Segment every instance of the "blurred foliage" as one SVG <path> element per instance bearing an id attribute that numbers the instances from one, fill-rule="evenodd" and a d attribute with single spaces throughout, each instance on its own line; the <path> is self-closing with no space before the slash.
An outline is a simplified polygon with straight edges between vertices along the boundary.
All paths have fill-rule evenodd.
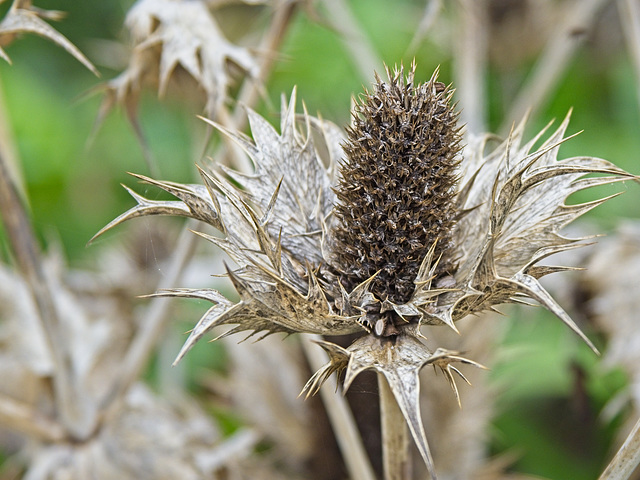
<path id="1" fill-rule="evenodd" d="M 553 479 L 569 478 L 586 480 L 596 478 L 606 465 L 617 430 L 622 424 L 622 415 L 606 421 L 600 414 L 606 403 L 626 386 L 627 378 L 621 370 L 604 371 L 598 359 L 588 347 L 575 338 L 546 311 L 517 308 L 511 315 L 515 321 L 509 323 L 491 375 L 498 390 L 497 409 L 501 413 L 494 423 L 494 452 L 509 451 L 516 457 L 515 469 Z M 593 332 L 587 332 L 591 339 L 597 336 Z"/>
<path id="2" fill-rule="evenodd" d="M 65 52 L 40 37 L 26 36 L 6 48 L 14 64 L 0 63 L 0 89 L 7 123 L 16 145 L 35 226 L 43 240 L 58 236 L 72 264 L 88 263 L 98 250 L 125 230 L 106 235 L 88 250 L 84 247 L 93 234 L 132 204 L 119 182 L 131 183 L 126 171 L 148 174 L 140 147 L 123 112 L 112 113 L 89 143 L 100 100 L 99 95 L 87 95 L 97 84 L 118 74 L 102 64 L 115 65 L 119 62 L 100 47 L 103 40 L 126 42 L 121 24 L 132 1 L 54 0 L 39 2 L 41 7 L 66 11 L 68 16 L 55 26 L 96 63 L 104 78 L 98 79 Z M 534 313 L 520 309 L 508 320 L 503 349 L 491 374 L 500 390 L 499 410 L 504 413 L 495 421 L 495 453 L 509 451 L 517 454 L 516 469 L 556 479 L 595 479 L 606 461 L 619 419 L 604 425 L 597 416 L 607 400 L 625 385 L 621 372 L 603 372 L 596 357 L 558 321 L 552 321 L 538 308 Z M 559 120 L 573 107 L 570 131 L 585 131 L 562 146 L 561 157 L 585 154 L 605 158 L 632 172 L 639 173 L 640 119 L 634 72 L 622 43 L 587 42 L 565 71 L 559 87 L 527 128 L 536 132 L 552 118 Z M 362 79 L 336 33 L 300 12 L 293 22 L 267 87 L 268 97 L 259 110 L 271 118 L 282 93 L 288 95 L 295 84 L 309 111 L 342 125 L 349 121 L 350 98 L 372 79 Z M 388 65 L 418 61 L 417 78 L 426 79 L 438 64 L 444 81 L 451 80 L 451 53 L 446 36 L 435 43 L 431 35 L 414 54 L 405 52 L 424 9 L 424 1 L 354 0 L 349 3 L 376 50 Z M 183 108 L 176 99 L 158 101 L 154 92 L 147 92 L 140 107 L 140 123 L 164 179 L 183 182 L 193 178 L 204 126 L 194 117 L 198 112 Z M 512 99 L 507 84 L 520 84 L 533 59 L 508 71 L 490 64 L 487 85 L 491 128 L 497 130 Z M 608 232 L 623 218 L 639 218 L 640 188 L 628 184 L 628 191 L 588 215 Z M 220 348 L 200 343 L 186 360 L 186 369 L 194 370 L 206 363 L 220 369 Z M 155 195 L 155 190 L 143 188 L 141 194 Z"/>

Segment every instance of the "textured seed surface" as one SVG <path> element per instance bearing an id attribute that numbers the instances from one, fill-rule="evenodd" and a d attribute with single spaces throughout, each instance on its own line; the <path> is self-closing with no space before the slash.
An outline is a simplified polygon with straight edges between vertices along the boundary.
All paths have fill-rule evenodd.
<path id="1" fill-rule="evenodd" d="M 414 69 L 405 77 L 401 70 L 384 82 L 378 76 L 372 92 L 365 92 L 354 113 L 354 123 L 347 131 L 348 139 L 344 146 L 346 159 L 341 166 L 341 175 L 336 191 L 338 202 L 335 212 L 339 222 L 334 231 L 334 265 L 345 288 L 349 290 L 378 272 L 371 290 L 381 300 L 387 299 L 396 303 L 406 303 L 415 289 L 414 281 L 422 261 L 434 241 L 439 241 L 435 258 L 444 253 L 441 271 L 445 271 L 447 263 L 446 252 L 450 244 L 455 215 L 452 201 L 455 195 L 460 137 L 456 123 L 458 115 L 450 105 L 452 91 L 434 77 L 424 84 L 414 85 Z"/>

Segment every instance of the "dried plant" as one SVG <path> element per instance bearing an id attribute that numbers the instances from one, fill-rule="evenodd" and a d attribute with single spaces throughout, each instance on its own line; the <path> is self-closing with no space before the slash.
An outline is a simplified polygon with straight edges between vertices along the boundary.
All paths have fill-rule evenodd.
<path id="1" fill-rule="evenodd" d="M 255 77 L 258 69 L 255 59 L 248 49 L 233 44 L 225 38 L 212 12 L 204 2 L 185 2 L 178 0 L 139 0 L 128 12 L 125 24 L 130 33 L 133 44 L 133 51 L 127 67 L 118 77 L 108 82 L 104 87 L 107 93 L 103 102 L 101 115 L 105 115 L 117 103 L 124 104 L 131 115 L 135 112 L 141 88 L 150 84 L 157 87 L 160 97 L 165 94 L 172 76 L 186 73 L 206 95 L 205 112 L 210 115 L 214 115 L 225 99 L 230 81 L 229 64 L 233 64 Z"/>
<path id="2" fill-rule="evenodd" d="M 484 82 L 490 61 L 506 79 L 514 63 L 540 57 L 513 102 L 503 126 L 544 104 L 606 0 L 563 2 L 520 2 L 488 1 L 426 2 L 421 26 L 409 48 L 415 52 L 429 36 L 452 51 L 453 76 L 462 110 L 452 105 L 453 89 L 438 81 L 438 70 L 425 84 L 417 81 L 416 67 L 385 72 L 353 107 L 353 123 L 344 130 L 331 122 L 296 112 L 296 93 L 283 103 L 280 133 L 253 110 L 274 63 L 284 58 L 279 49 L 296 6 L 306 3 L 312 20 L 320 20 L 341 36 L 354 68 L 367 78 L 382 60 L 347 1 L 310 2 L 246 0 L 138 0 L 124 20 L 133 45 L 126 69 L 96 89 L 105 92 L 96 125 L 118 104 L 123 105 L 141 141 L 137 110 L 141 89 L 151 86 L 161 97 L 174 90 L 185 100 L 198 91 L 198 108 L 208 116 L 206 144 L 213 125 L 227 140 L 200 171 L 203 185 L 158 181 L 157 165 L 149 164 L 151 176 L 136 177 L 177 197 L 175 201 L 148 199 L 128 189 L 138 204 L 99 232 L 141 215 L 167 215 L 191 218 L 178 240 L 145 226 L 144 236 L 167 247 L 149 265 L 132 259 L 121 249 L 110 251 L 97 273 L 72 271 L 57 256 L 41 254 L 6 164 L 0 108 L 0 206 L 15 258 L 15 268 L 0 266 L 0 423 L 14 434 L 0 433 L 3 452 L 18 452 L 25 478 L 309 478 L 333 478 L 374 479 L 376 466 L 362 450 L 378 439 L 361 439 L 344 399 L 333 392 L 360 389 L 354 379 L 366 370 L 379 384 L 365 399 L 380 409 L 385 478 L 446 478 L 507 479 L 508 455 L 489 460 L 488 434 L 496 396 L 485 371 L 463 367 L 489 365 L 498 340 L 492 315 L 483 315 L 506 303 L 538 303 L 549 309 L 595 350 L 593 344 L 542 286 L 539 278 L 570 268 L 541 265 L 550 255 L 585 244 L 560 233 L 563 227 L 608 198 L 566 206 L 566 198 L 581 190 L 635 177 L 606 161 L 588 156 L 558 160 L 569 116 L 551 133 L 542 132 L 526 142 L 524 120 L 502 141 L 484 133 L 488 119 Z M 165 298 L 157 298 L 142 306 L 131 301 L 134 295 L 155 290 L 154 297 L 189 297 L 214 303 L 191 332 L 176 362 L 217 326 L 230 325 L 221 335 L 227 355 L 226 378 L 207 373 L 212 400 L 241 414 L 244 427 L 225 437 L 218 431 L 216 417 L 204 412 L 182 388 L 152 392 L 139 377 L 147 362 L 165 336 L 171 313 Z M 608 269 L 594 259 L 594 277 L 586 277 L 597 301 L 597 320 L 610 337 L 605 360 L 623 363 L 634 379 L 633 321 L 612 324 L 602 312 L 623 306 L 618 278 L 600 284 Z M 35 8 L 30 0 L 15 0 L 0 24 L 1 48 L 22 32 L 37 33 L 61 46 L 96 74 L 95 68 L 74 45 L 46 24 L 62 14 Z M 231 257 L 237 267 L 222 266 L 222 258 L 191 259 L 198 220 L 220 233 L 198 233 Z M 262 16 L 247 36 L 224 25 L 224 11 L 241 15 L 258 10 Z M 620 0 L 629 48 L 637 54 L 637 7 Z M 201 273 L 225 271 L 240 299 L 213 283 Z M 637 427 L 621 455 L 628 471 L 637 456 Z M 243 332 L 263 342 L 236 344 L 233 334 Z M 475 384 L 472 390 L 459 393 L 454 376 Z M 523 33 L 535 32 L 535 40 L 511 49 Z M 184 280 L 190 259 L 200 276 Z M 281 342 L 271 333 L 306 334 Z M 434 382 L 425 364 L 448 380 Z M 319 391 L 322 399 L 299 400 L 300 389 L 309 397 Z M 412 460 L 409 432 L 420 455 Z M 319 424 L 326 413 L 334 432 Z M 626 478 L 608 470 L 601 479 Z M 245 115 L 253 137 L 243 134 Z M 158 284 L 153 269 L 167 273 Z M 181 282 L 203 288 L 173 288 Z M 615 260 L 627 253 L 613 248 Z"/>
<path id="3" fill-rule="evenodd" d="M 0 57 L 11 63 L 10 59 L 1 47 L 11 43 L 17 35 L 24 33 L 34 33 L 48 39 L 62 47 L 96 75 L 99 74 L 90 61 L 71 42 L 41 19 L 58 20 L 64 17 L 64 12 L 45 10 L 33 6 L 31 0 L 14 0 L 9 10 L 0 23 Z M 6 0 L 2 0 L 1 4 Z"/>
<path id="4" fill-rule="evenodd" d="M 625 427 L 621 429 L 619 442 L 623 447 L 600 478 L 604 480 L 615 480 L 628 478 L 640 462 L 640 451 L 637 447 L 640 440 L 640 380 L 637 368 L 639 358 L 640 334 L 637 327 L 637 313 L 639 305 L 640 239 L 640 229 L 638 223 L 628 223 L 621 226 L 613 237 L 607 238 L 592 248 L 583 263 L 587 266 L 586 272 L 573 287 L 580 301 L 576 303 L 576 308 L 590 320 L 608 339 L 607 348 L 604 352 L 602 366 L 606 368 L 623 368 L 629 379 L 628 388 L 611 400 L 604 413 L 608 418 L 620 414 L 623 407 L 630 403 L 633 411 L 627 418 Z M 622 440 L 629 434 L 625 444 Z"/>
<path id="5" fill-rule="evenodd" d="M 27 462 L 26 479 L 76 478 L 202 478 L 220 467 L 220 462 L 211 460 L 227 445 L 208 416 L 188 398 L 164 399 L 153 393 L 142 382 L 137 382 L 128 392 L 121 408 L 109 418 L 100 418 L 101 405 L 109 387 L 120 374 L 118 364 L 131 338 L 133 322 L 119 298 L 111 295 L 106 285 L 96 290 L 107 295 L 77 291 L 67 283 L 69 273 L 57 257 L 53 255 L 45 264 L 44 270 L 47 287 L 55 294 L 54 306 L 61 322 L 54 324 L 54 339 L 64 335 L 65 342 L 56 342 L 53 353 L 49 333 L 44 330 L 27 283 L 20 275 L 0 267 L 1 326 L 0 331 L 0 373 L 4 379 L 0 392 L 0 421 L 23 435 L 14 447 Z M 68 419 L 56 412 L 59 404 L 49 385 L 50 380 L 60 374 L 60 366 L 55 362 L 58 354 L 68 361 L 68 373 L 74 389 L 67 393 L 71 410 L 83 420 L 79 427 L 67 423 Z M 89 282 L 99 287 L 102 279 L 84 272 L 84 288 Z M 252 443 L 244 445 L 243 456 L 259 438 L 254 432 Z"/>
<path id="6" fill-rule="evenodd" d="M 220 230 L 222 237 L 199 233 L 226 252 L 240 267 L 226 270 L 241 298 L 236 304 L 213 289 L 169 289 L 156 295 L 199 298 L 215 303 L 194 328 L 176 360 L 180 360 L 198 339 L 217 326 L 236 325 L 220 337 L 247 330 L 259 335 L 302 332 L 329 335 L 361 334 L 347 349 L 326 341 L 319 342 L 330 356 L 330 362 L 314 374 L 304 389 L 314 394 L 332 373 L 345 371 L 345 390 L 361 371 L 373 369 L 383 376 L 394 396 L 381 401 L 385 410 L 394 397 L 432 477 L 436 478 L 419 410 L 419 371 L 427 364 L 441 369 L 459 400 L 453 374 L 463 376 L 454 363 L 481 366 L 454 351 L 426 346 L 420 327 L 446 325 L 455 330 L 455 322 L 468 315 L 494 309 L 497 304 L 537 302 L 549 309 L 596 350 L 592 343 L 538 282 L 541 277 L 567 268 L 536 265 L 549 255 L 581 245 L 579 240 L 561 236 L 560 229 L 607 198 L 568 207 L 564 202 L 573 193 L 591 186 L 613 183 L 632 176 L 604 160 L 584 156 L 557 161 L 569 117 L 537 149 L 532 148 L 545 132 L 523 143 L 524 121 L 491 153 L 485 154 L 488 137 L 473 139 L 462 149 L 456 114 L 450 104 L 451 90 L 437 81 L 437 72 L 426 84 L 415 84 L 413 67 L 406 77 L 402 68 L 383 81 L 377 77 L 373 92 L 366 92 L 354 113 L 354 125 L 347 130 L 347 139 L 334 124 L 304 115 L 306 134 L 298 129 L 295 112 L 295 93 L 283 110 L 280 135 L 258 114 L 248 111 L 253 139 L 210 122 L 238 142 L 256 166 L 253 174 L 244 174 L 223 167 L 200 171 L 205 185 L 184 185 L 137 176 L 144 182 L 155 185 L 180 199 L 171 202 L 146 199 L 131 191 L 138 204 L 109 224 L 104 231 L 126 220 L 145 215 L 177 215 L 198 219 Z M 330 153 L 330 165 L 323 165 L 309 131 L 317 128 Z M 404 466 L 393 457 L 404 453 L 386 450 L 385 465 L 389 478 L 395 478 Z M 591 172 L 611 176 L 582 178 Z"/>

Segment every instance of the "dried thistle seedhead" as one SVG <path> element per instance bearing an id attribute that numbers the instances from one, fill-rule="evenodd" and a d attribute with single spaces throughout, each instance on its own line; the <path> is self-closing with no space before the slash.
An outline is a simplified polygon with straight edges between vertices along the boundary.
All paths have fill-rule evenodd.
<path id="1" fill-rule="evenodd" d="M 382 301 L 387 300 L 396 303 L 407 303 L 415 289 L 415 279 L 422 262 L 431 246 L 437 242 L 434 259 L 448 253 L 456 214 L 454 201 L 460 137 L 456 123 L 458 115 L 450 105 L 452 91 L 436 80 L 436 74 L 425 84 L 414 85 L 415 64 L 405 79 L 403 68 L 393 74 L 388 71 L 388 84 L 377 77 L 373 93 L 366 92 L 361 103 L 356 106 L 353 126 L 347 129 L 348 140 L 343 147 L 347 158 L 340 166 L 340 179 L 336 188 L 337 202 L 334 212 L 340 222 L 333 232 L 335 238 L 332 264 L 339 273 L 343 285 L 349 291 L 376 274 L 369 290 Z M 444 271 L 446 262 L 440 261 L 439 271 Z"/>
<path id="2" fill-rule="evenodd" d="M 550 310 L 590 345 L 594 346 L 539 282 L 540 277 L 568 268 L 537 265 L 540 261 L 554 253 L 580 246 L 579 240 L 562 236 L 561 228 L 607 199 L 567 206 L 565 200 L 579 190 L 635 177 L 602 159 L 587 157 L 556 159 L 568 124 L 568 118 L 536 149 L 543 132 L 529 142 L 523 142 L 524 122 L 514 129 L 508 139 L 487 154 L 488 136 L 469 140 L 458 164 L 461 140 L 455 124 L 457 116 L 449 105 L 451 93 L 433 78 L 424 85 L 413 86 L 413 69 L 405 80 L 402 70 L 383 83 L 378 78 L 374 89 L 357 108 L 358 116 L 346 139 L 336 125 L 304 115 L 306 130 L 301 131 L 296 122 L 295 95 L 283 109 L 280 134 L 256 112 L 248 111 L 253 139 L 213 124 L 243 147 L 255 166 L 253 175 L 222 168 L 201 172 L 204 185 L 185 185 L 137 177 L 176 196 L 180 201 L 155 201 L 131 192 L 138 204 L 109 224 L 103 231 L 129 219 L 145 215 L 177 215 L 198 219 L 220 230 L 222 237 L 200 234 L 225 251 L 240 268 L 226 270 L 241 298 L 236 304 L 213 289 L 171 289 L 158 295 L 199 298 L 214 304 L 196 325 L 179 354 L 178 361 L 204 334 L 221 325 L 235 325 L 222 336 L 242 331 L 265 334 L 302 332 L 328 335 L 363 334 L 346 348 L 325 341 L 321 344 L 331 360 L 308 381 L 305 390 L 313 394 L 332 373 L 344 371 L 345 390 L 359 373 L 369 369 L 385 376 L 432 478 L 436 478 L 419 410 L 419 372 L 426 364 L 439 368 L 452 387 L 458 403 L 454 374 L 464 377 L 455 364 L 481 366 L 449 349 L 427 347 L 419 328 L 424 325 L 447 325 L 455 329 L 455 322 L 471 314 L 493 309 L 497 304 L 535 301 Z M 323 140 L 331 160 L 326 166 L 313 142 Z M 338 178 L 334 169 L 346 152 Z M 309 132 L 314 127 L 320 134 L 314 137 Z"/>

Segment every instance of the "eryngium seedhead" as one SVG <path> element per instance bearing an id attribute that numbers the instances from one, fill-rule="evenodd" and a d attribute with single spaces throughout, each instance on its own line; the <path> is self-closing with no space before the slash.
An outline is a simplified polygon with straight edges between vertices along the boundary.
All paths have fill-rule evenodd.
<path id="1" fill-rule="evenodd" d="M 342 130 L 331 122 L 295 113 L 295 89 L 289 102 L 283 102 L 280 133 L 255 111 L 247 110 L 253 139 L 210 122 L 238 143 L 256 166 L 252 173 L 213 166 L 201 172 L 204 184 L 182 184 L 137 177 L 174 195 L 178 201 L 150 200 L 130 191 L 137 203 L 98 233 L 136 216 L 175 215 L 197 219 L 217 229 L 221 235 L 201 234 L 228 254 L 238 268 L 227 267 L 227 274 L 241 298 L 233 302 L 212 288 L 166 289 L 156 295 L 205 299 L 213 304 L 191 332 L 176 361 L 209 332 L 223 325 L 234 325 L 220 336 L 245 331 L 261 335 L 302 332 L 331 336 L 361 334 L 348 348 L 325 341 L 319 343 L 329 353 L 329 362 L 314 374 L 303 390 L 313 395 L 333 373 L 343 373 L 345 391 L 362 371 L 374 370 L 385 378 L 400 408 L 432 479 L 436 477 L 420 414 L 419 372 L 427 364 L 440 369 L 460 400 L 454 378 L 459 364 L 480 366 L 452 350 L 428 347 L 420 330 L 423 325 L 447 325 L 455 329 L 455 322 L 467 316 L 492 309 L 501 304 L 535 301 L 551 311 L 596 350 L 593 344 L 539 282 L 542 277 L 568 268 L 539 264 L 550 255 L 579 246 L 581 241 L 561 235 L 561 229 L 608 198 L 567 205 L 566 198 L 586 188 L 637 178 L 605 160 L 591 157 L 557 158 L 570 118 L 543 140 L 544 131 L 529 141 L 524 140 L 525 122 L 520 123 L 503 142 L 489 149 L 493 135 L 469 136 L 457 166 L 460 142 L 448 91 L 433 78 L 423 86 L 413 86 L 413 73 L 397 72 L 386 84 L 377 79 L 373 94 L 367 94 L 357 108 L 355 124 L 344 138 Z"/>
<path id="2" fill-rule="evenodd" d="M 452 90 L 436 80 L 437 72 L 424 84 L 414 85 L 414 66 L 406 77 L 402 68 L 393 75 L 387 69 L 388 83 L 376 76 L 373 93 L 366 91 L 354 111 L 354 123 L 347 130 L 347 141 L 343 146 L 346 158 L 340 165 L 340 177 L 335 191 L 338 201 L 334 209 L 337 224 L 333 231 L 333 265 L 345 289 L 349 291 L 375 275 L 369 289 L 379 300 L 402 304 L 408 302 L 415 290 L 415 280 L 424 259 L 432 246 L 437 245 L 431 258 L 439 261 L 436 275 L 444 274 L 452 259 L 447 257 L 456 214 L 454 202 L 461 142 L 456 113 L 451 105 Z M 370 307 L 369 326 L 375 326 L 376 333 L 386 336 L 397 332 L 393 325 L 400 320 L 391 312 L 381 317 L 378 304 Z"/>
<path id="3" fill-rule="evenodd" d="M 344 287 L 348 291 L 377 273 L 370 290 L 381 301 L 388 300 L 395 303 L 407 303 L 415 289 L 415 279 L 421 264 L 431 246 L 437 241 L 434 259 L 447 252 L 455 219 L 454 202 L 461 141 L 457 123 L 458 114 L 450 104 L 452 91 L 436 80 L 436 73 L 427 83 L 415 85 L 413 67 L 406 78 L 402 68 L 393 75 L 388 72 L 389 82 L 384 82 L 377 75 L 373 93 L 366 91 L 354 112 L 354 123 L 347 131 L 348 140 L 343 146 L 347 159 L 340 164 L 340 180 L 335 190 L 338 200 L 334 212 L 339 221 L 334 231 L 333 266 L 339 274 Z M 440 272 L 445 271 L 448 259 L 442 258 Z"/>

